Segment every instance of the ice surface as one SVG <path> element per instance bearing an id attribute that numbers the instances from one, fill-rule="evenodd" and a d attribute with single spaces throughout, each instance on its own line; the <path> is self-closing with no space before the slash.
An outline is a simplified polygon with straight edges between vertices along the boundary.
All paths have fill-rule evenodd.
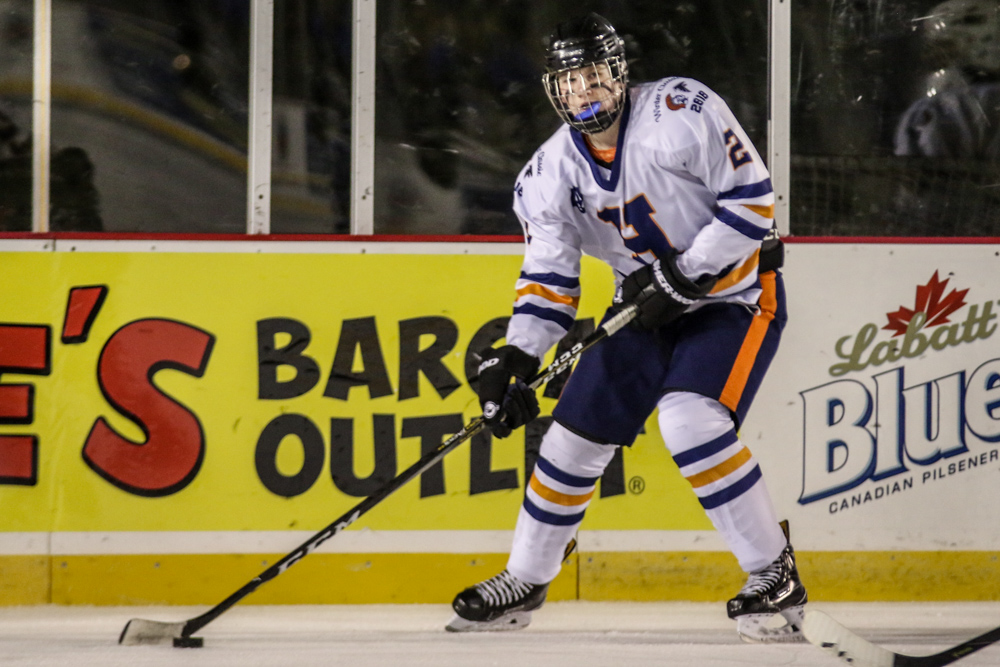
<path id="1" fill-rule="evenodd" d="M 127 620 L 136 617 L 169 622 L 185 620 L 206 611 L 208 607 L 0 607 L 0 664 L 5 667 L 84 666 L 254 667 L 258 666 L 389 667 L 401 666 L 466 667 L 562 667 L 676 665 L 699 667 L 776 666 L 835 667 L 841 663 L 808 644 L 759 646 L 741 643 L 721 603 L 627 603 L 578 601 L 549 603 L 534 615 L 532 626 L 520 632 L 457 635 L 442 631 L 452 612 L 444 605 L 236 606 L 198 633 L 206 642 L 202 650 L 154 646 L 122 647 L 116 641 Z M 930 655 L 1000 625 L 1000 603 L 812 603 L 811 608 L 822 609 L 862 635 L 891 649 L 915 655 Z M 1000 665 L 1000 643 L 961 660 L 961 667 Z"/>

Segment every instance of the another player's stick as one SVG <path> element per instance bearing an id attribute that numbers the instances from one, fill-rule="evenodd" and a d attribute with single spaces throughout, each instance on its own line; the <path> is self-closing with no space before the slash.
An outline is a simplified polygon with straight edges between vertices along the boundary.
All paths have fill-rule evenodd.
<path id="1" fill-rule="evenodd" d="M 174 623 L 135 619 L 128 621 L 121 634 L 118 643 L 126 645 L 157 644 L 172 644 L 176 647 L 200 647 L 203 639 L 191 636 L 251 593 L 264 583 L 273 579 L 353 523 L 400 488 L 440 461 L 451 451 L 485 427 L 484 417 L 480 415 L 434 449 L 427 452 L 415 463 L 390 481 L 381 489 L 365 499 L 275 563 L 230 596 L 203 614 L 188 620 Z M 621 329 L 638 315 L 638 305 L 633 303 L 624 307 L 615 315 L 600 325 L 595 331 L 561 355 L 543 370 L 537 373 L 527 381 L 528 386 L 535 389 L 569 367 L 584 351 Z M 637 300 L 640 304 L 650 287 Z"/>
<path id="2" fill-rule="evenodd" d="M 806 612 L 803 624 L 803 632 L 808 641 L 830 654 L 856 667 L 943 667 L 1000 640 L 1000 626 L 958 645 L 936 654 L 925 656 L 913 656 L 896 653 L 863 639 L 821 611 L 810 610 Z"/>

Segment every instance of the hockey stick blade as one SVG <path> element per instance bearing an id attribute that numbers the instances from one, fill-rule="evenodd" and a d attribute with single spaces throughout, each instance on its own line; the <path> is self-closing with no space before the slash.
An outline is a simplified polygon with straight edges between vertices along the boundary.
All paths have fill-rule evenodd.
<path id="1" fill-rule="evenodd" d="M 120 635 L 119 644 L 131 646 L 142 645 L 172 645 L 174 639 L 183 639 L 184 622 L 169 623 L 135 618 L 128 622 Z"/>
<path id="2" fill-rule="evenodd" d="M 803 634 L 809 642 L 831 655 L 858 667 L 893 667 L 893 653 L 860 637 L 846 628 L 825 613 L 808 609 L 803 622 Z"/>
<path id="3" fill-rule="evenodd" d="M 363 500 L 325 528 L 314 535 L 207 612 L 183 622 L 172 623 L 135 619 L 128 621 L 120 636 L 119 645 L 172 644 L 179 647 L 187 645 L 184 640 L 195 640 L 191 636 L 255 590 L 264 583 L 273 579 L 314 551 L 322 544 L 349 526 L 400 488 L 442 460 L 448 453 L 485 428 L 484 416 L 480 415 L 471 420 L 465 427 L 425 454 L 415 463 L 387 483 L 380 489 Z M 622 328 L 638 315 L 637 304 L 629 304 L 603 323 L 588 336 L 561 355 L 545 368 L 527 380 L 528 387 L 535 389 L 570 366 L 585 351 Z"/>
<path id="4" fill-rule="evenodd" d="M 943 667 L 1000 640 L 1000 626 L 974 638 L 936 654 L 925 656 L 913 656 L 893 652 L 864 639 L 842 625 L 823 612 L 812 610 L 806 612 L 803 628 L 803 632 L 808 641 L 829 654 L 857 667 Z"/>

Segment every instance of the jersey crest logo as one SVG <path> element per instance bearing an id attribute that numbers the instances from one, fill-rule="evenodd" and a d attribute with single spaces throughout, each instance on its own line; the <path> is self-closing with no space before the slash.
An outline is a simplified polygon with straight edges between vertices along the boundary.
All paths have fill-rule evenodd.
<path id="1" fill-rule="evenodd" d="M 525 175 L 526 178 L 529 178 L 533 176 L 533 165 L 529 165 L 524 175 Z"/>
<path id="2" fill-rule="evenodd" d="M 685 82 L 682 81 L 680 82 L 674 86 L 674 90 L 678 90 L 684 92 L 690 92 L 689 88 L 687 87 Z"/>
<path id="3" fill-rule="evenodd" d="M 665 101 L 667 108 L 674 111 L 686 108 L 687 101 L 687 97 L 683 95 L 671 96 L 673 95 L 666 95 Z"/>
<path id="4" fill-rule="evenodd" d="M 586 213 L 586 207 L 583 196 L 578 187 L 572 185 L 570 195 L 572 205 L 582 213 Z"/>

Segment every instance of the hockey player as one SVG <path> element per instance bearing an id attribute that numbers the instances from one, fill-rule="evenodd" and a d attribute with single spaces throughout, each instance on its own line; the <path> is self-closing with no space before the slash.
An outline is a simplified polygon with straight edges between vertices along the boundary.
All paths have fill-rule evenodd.
<path id="1" fill-rule="evenodd" d="M 524 380 L 539 368 L 542 355 L 572 327 L 580 294 L 580 259 L 583 252 L 608 262 L 621 282 L 614 301 L 627 304 L 643 292 L 638 320 L 582 356 L 553 413 L 554 422 L 545 436 L 519 514 L 507 567 L 503 572 L 459 593 L 452 604 L 456 614 L 446 628 L 451 631 L 508 630 L 527 626 L 533 610 L 541 606 L 605 468 L 618 446 L 629 446 L 654 408 L 667 447 L 715 526 L 749 576 L 743 588 L 726 606 L 741 636 L 750 641 L 798 640 L 806 593 L 797 574 L 794 553 L 778 521 L 756 461 L 736 434 L 776 349 L 786 318 L 778 241 L 762 252 L 773 225 L 773 192 L 766 167 L 726 104 L 704 84 L 681 76 L 629 87 L 623 40 L 603 17 L 592 14 L 559 25 L 548 41 L 544 88 L 564 124 L 542 145 L 522 171 L 515 186 L 514 209 L 523 226 L 526 250 L 504 346 L 483 351 L 478 391 L 487 425 L 501 439 L 539 414 L 537 399 Z M 764 627 L 777 613 L 786 618 L 781 629 Z"/>

